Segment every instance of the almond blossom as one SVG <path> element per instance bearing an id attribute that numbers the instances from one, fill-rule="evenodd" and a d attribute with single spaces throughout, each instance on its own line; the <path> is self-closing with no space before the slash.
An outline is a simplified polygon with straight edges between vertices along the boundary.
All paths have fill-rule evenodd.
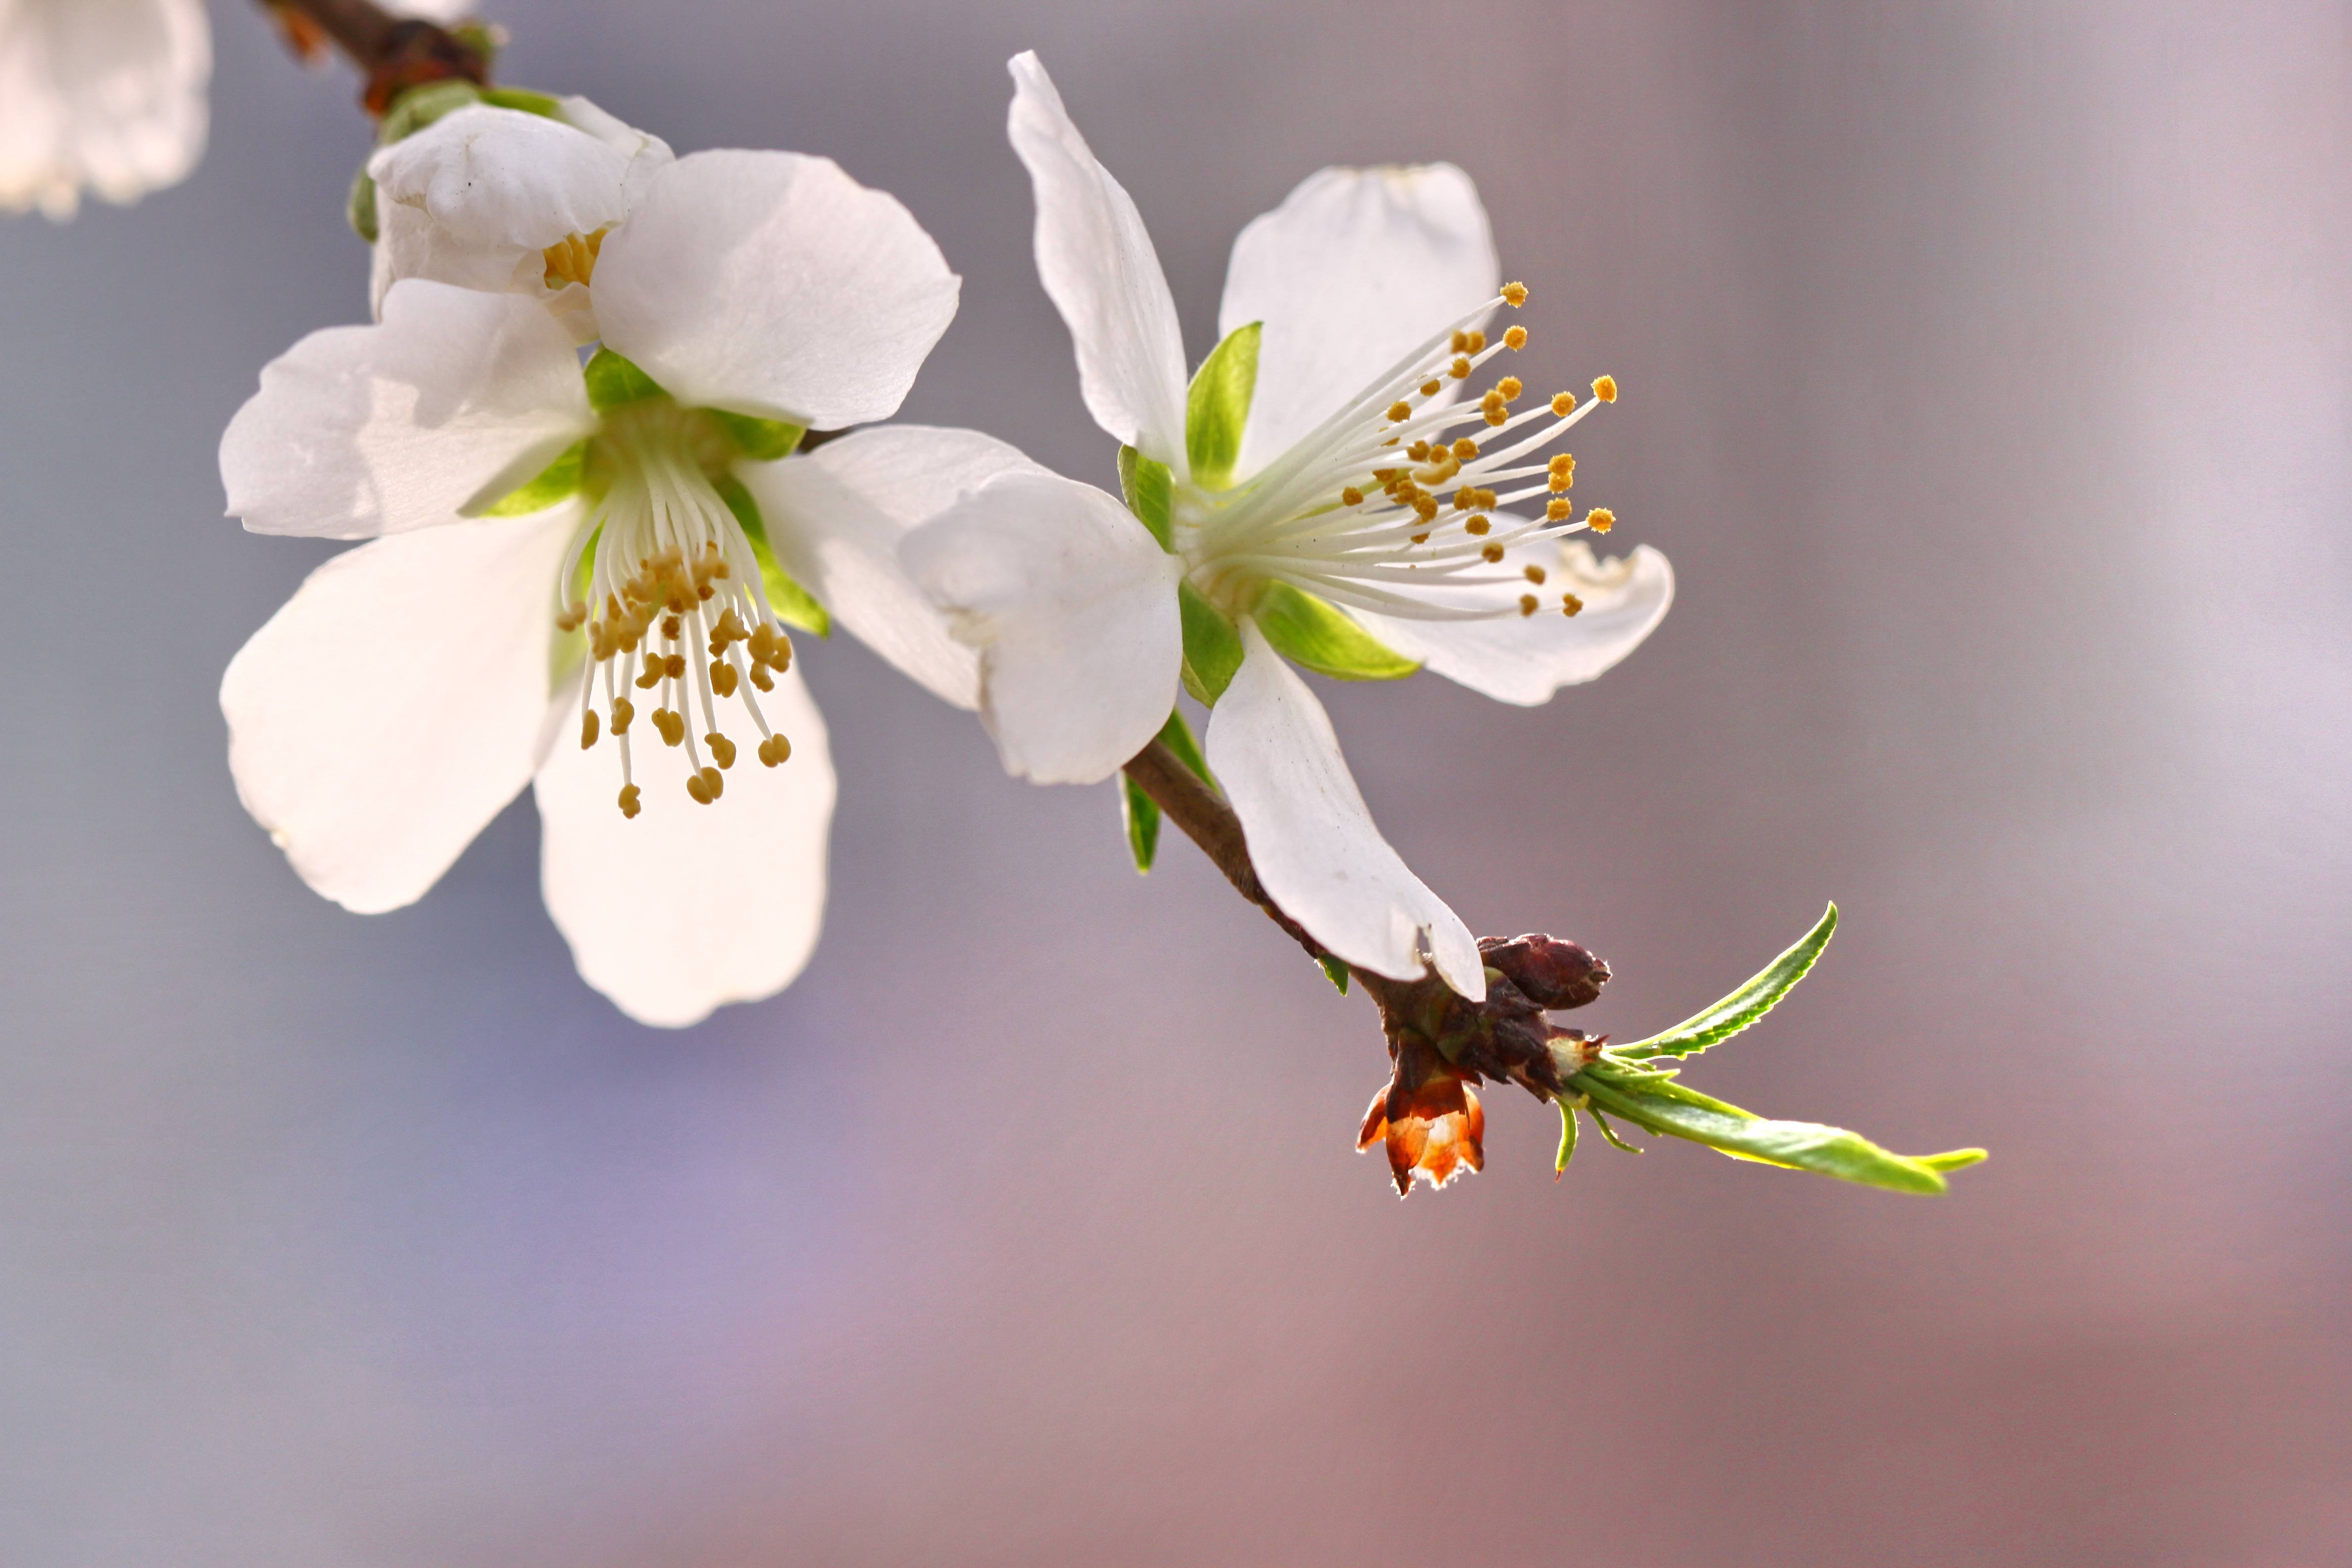
<path id="1" fill-rule="evenodd" d="M 1607 508 L 1574 512 L 1574 457 L 1550 448 L 1618 388 L 1534 398 L 1509 374 L 1466 398 L 1470 380 L 1528 341 L 1522 327 L 1486 336 L 1490 317 L 1526 300 L 1524 286 L 1501 283 L 1486 216 L 1469 178 L 1452 165 L 1319 172 L 1244 230 L 1232 251 L 1216 350 L 1190 381 L 1171 294 L 1133 200 L 1092 154 L 1034 55 L 1016 57 L 1010 133 L 1036 190 L 1036 257 L 1045 286 L 1072 331 L 1087 408 L 1121 444 L 1126 501 L 1032 465 L 1008 468 L 908 537 L 902 559 L 981 659 L 982 711 L 1010 772 L 1044 783 L 1108 778 L 1167 724 L 1180 684 L 1212 707 L 1205 762 L 1242 822 L 1255 870 L 1273 899 L 1339 959 L 1398 980 L 1435 971 L 1464 997 L 1485 995 L 1484 970 L 1470 930 L 1386 844 L 1350 776 L 1326 711 L 1291 662 L 1341 679 L 1395 679 L 1425 666 L 1501 701 L 1533 705 L 1614 665 L 1655 626 L 1672 601 L 1672 569 L 1654 549 L 1601 561 L 1581 538 L 1614 526 Z"/>
<path id="2" fill-rule="evenodd" d="M 543 893 L 585 979 L 641 1021 L 677 1026 L 786 985 L 806 962 L 821 922 L 834 779 L 824 725 L 803 684 L 787 627 L 824 630 L 833 616 L 947 700 L 976 703 L 977 668 L 897 567 L 901 524 L 1020 459 L 979 436 L 885 427 L 793 455 L 806 427 L 857 425 L 892 415 L 955 310 L 960 281 L 904 206 L 819 158 L 782 153 L 711 152 L 662 163 L 619 220 L 581 246 L 603 347 L 583 370 L 571 320 L 541 298 L 409 277 L 389 286 L 378 323 L 316 331 L 272 364 L 223 439 L 221 459 L 230 511 L 256 531 L 371 541 L 321 566 L 230 666 L 221 690 L 239 795 L 312 889 L 359 912 L 391 910 L 418 899 L 527 782 L 542 819 Z"/>

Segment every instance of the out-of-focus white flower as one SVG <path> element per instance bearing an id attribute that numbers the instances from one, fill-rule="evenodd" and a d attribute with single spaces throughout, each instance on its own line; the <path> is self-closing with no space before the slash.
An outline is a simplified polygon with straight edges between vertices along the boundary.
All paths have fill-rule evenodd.
<path id="1" fill-rule="evenodd" d="M 324 565 L 232 662 L 221 691 L 239 795 L 313 889 L 360 912 L 390 910 L 418 899 L 525 782 L 537 780 L 545 899 L 585 978 L 641 1021 L 677 1026 L 784 986 L 804 964 L 821 922 L 833 779 L 822 722 L 791 664 L 784 622 L 824 627 L 828 612 L 942 698 L 976 702 L 975 662 L 898 571 L 900 525 L 1021 459 L 984 437 L 895 428 L 864 432 L 786 458 L 805 427 L 872 422 L 893 414 L 954 310 L 960 283 L 904 206 L 817 157 L 715 151 L 665 164 L 591 258 L 604 348 L 583 371 L 568 327 L 534 299 L 411 278 L 389 289 L 380 324 L 314 332 L 270 366 L 222 441 L 229 510 L 255 531 L 372 540 Z"/>
<path id="2" fill-rule="evenodd" d="M 84 190 L 124 205 L 186 177 L 202 154 L 207 134 L 211 40 L 202 0 L 0 0 L 0 211 L 22 213 L 35 207 L 59 222 L 75 215 Z M 388 10 L 446 24 L 471 11 L 470 0 L 388 0 Z"/>
<path id="3" fill-rule="evenodd" d="M 211 68 L 210 37 L 201 0 L 0 0 L 0 210 L 21 213 L 36 206 L 55 221 L 72 217 L 85 188 L 110 202 L 124 204 L 184 178 L 202 153 L 207 129 L 205 89 Z"/>
<path id="4" fill-rule="evenodd" d="M 1572 513 L 1573 458 L 1541 452 L 1617 388 L 1604 376 L 1584 407 L 1568 393 L 1515 412 L 1525 389 L 1507 375 L 1476 402 L 1458 396 L 1486 362 L 1527 342 L 1516 326 L 1489 344 L 1482 325 L 1526 289 L 1500 284 L 1486 216 L 1468 177 L 1452 165 L 1319 172 L 1242 232 L 1233 253 L 1220 322 L 1225 339 L 1188 384 L 1175 309 L 1150 238 L 1129 196 L 1093 156 L 1034 54 L 1015 58 L 1011 136 L 1034 177 L 1040 274 L 1075 338 L 1084 398 L 1100 426 L 1121 441 L 1130 503 L 1033 467 L 1001 475 L 909 536 L 901 558 L 982 659 L 982 711 L 1010 772 L 1045 783 L 1107 778 L 1166 722 L 1180 680 L 1213 707 L 1206 761 L 1243 823 L 1256 871 L 1277 903 L 1342 960 L 1400 979 L 1434 968 L 1461 994 L 1484 996 L 1482 962 L 1467 926 L 1412 872 L 1379 834 L 1355 786 L 1321 705 L 1282 656 L 1338 678 L 1386 679 L 1427 667 L 1501 700 L 1529 705 L 1602 672 L 1643 640 L 1669 607 L 1673 574 L 1654 549 L 1603 563 L 1570 531 L 1608 531 L 1610 512 Z"/>
<path id="5" fill-rule="evenodd" d="M 620 121 L 581 97 L 545 100 L 545 113 L 476 102 L 377 151 L 369 161 L 377 229 L 371 295 L 378 315 L 393 283 L 415 277 L 540 299 L 564 320 L 583 344 L 598 337 L 589 285 L 604 237 L 639 201 L 654 174 L 675 161 L 667 143 Z"/>

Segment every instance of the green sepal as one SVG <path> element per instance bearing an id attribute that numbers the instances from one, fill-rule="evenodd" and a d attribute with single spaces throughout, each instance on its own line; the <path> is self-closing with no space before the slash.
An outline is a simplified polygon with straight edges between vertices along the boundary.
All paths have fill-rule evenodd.
<path id="1" fill-rule="evenodd" d="M 354 232 L 364 241 L 372 245 L 377 241 L 380 233 L 376 184 L 363 166 L 355 176 L 348 198 L 346 216 Z"/>
<path id="2" fill-rule="evenodd" d="M 452 37 L 479 58 L 486 70 L 495 63 L 504 37 L 503 29 L 477 19 L 467 19 L 452 24 L 447 29 Z"/>
<path id="3" fill-rule="evenodd" d="M 471 81 L 445 79 L 410 88 L 394 100 L 378 126 L 377 144 L 387 147 L 425 128 L 455 110 L 483 100 L 483 90 Z"/>
<path id="4" fill-rule="evenodd" d="M 1156 802 L 1131 778 L 1122 773 L 1119 780 L 1122 821 L 1137 871 L 1143 875 L 1150 871 L 1156 853 L 1161 814 Z M 1213 787 L 1214 784 L 1199 747 L 1181 712 L 1173 710 L 1157 737 L 1185 766 Z"/>
<path id="5" fill-rule="evenodd" d="M 807 432 L 803 426 L 707 408 L 698 411 L 724 431 L 731 444 L 744 457 L 761 461 L 779 460 L 794 451 Z"/>
<path id="6" fill-rule="evenodd" d="M 1575 1110 L 1563 1100 L 1555 1102 L 1562 1118 L 1562 1130 L 1556 1157 L 1556 1177 L 1568 1168 L 1575 1153 L 1579 1140 L 1579 1129 Z"/>
<path id="7" fill-rule="evenodd" d="M 1166 465 L 1148 458 L 1130 446 L 1120 447 L 1118 467 L 1122 495 L 1129 508 L 1166 551 L 1173 552 L 1171 513 L 1173 478 Z"/>
<path id="8" fill-rule="evenodd" d="M 608 348 L 600 348 L 583 369 L 591 406 L 600 414 L 636 402 L 666 395 L 658 384 L 629 360 Z"/>
<path id="9" fill-rule="evenodd" d="M 561 101 L 551 95 L 513 87 L 491 87 L 481 89 L 480 100 L 486 104 L 560 121 L 562 117 Z"/>
<path id="10" fill-rule="evenodd" d="M 1226 335 L 1200 367 L 1191 384 L 1187 397 L 1186 446 L 1192 481 L 1205 489 L 1228 489 L 1238 458 L 1257 375 L 1262 323 L 1251 322 Z"/>
<path id="11" fill-rule="evenodd" d="M 1346 994 L 1349 988 L 1350 972 L 1345 962 L 1328 954 L 1318 955 L 1316 962 L 1342 995 Z"/>
<path id="12" fill-rule="evenodd" d="M 1702 1143 L 1731 1157 L 1810 1172 L 1893 1191 L 1931 1194 L 1948 1190 L 1943 1173 L 1974 1164 L 1986 1157 L 1984 1150 L 1969 1149 L 1916 1157 L 1896 1154 L 1848 1130 L 1816 1123 L 1769 1120 L 1676 1084 L 1650 1081 L 1617 1081 L 1604 1062 L 1572 1076 L 1570 1087 L 1590 1097 L 1595 1116 L 1602 1109 L 1652 1132 Z"/>
<path id="13" fill-rule="evenodd" d="M 748 489 L 731 474 L 724 474 L 713 480 L 714 489 L 728 506 L 749 540 L 761 570 L 762 583 L 769 606 L 782 621 L 823 637 L 830 637 L 830 616 L 824 606 L 783 568 L 771 547 L 760 509 Z"/>
<path id="14" fill-rule="evenodd" d="M 588 441 L 584 438 L 563 452 L 535 478 L 475 515 L 486 517 L 508 517 L 527 515 L 549 509 L 581 490 L 585 479 Z"/>
<path id="15" fill-rule="evenodd" d="M 1154 861 L 1162 816 L 1157 803 L 1130 777 L 1121 773 L 1118 783 L 1123 828 L 1138 875 L 1150 873 Z"/>
<path id="16" fill-rule="evenodd" d="M 1840 913 L 1832 901 L 1814 927 L 1764 970 L 1712 1006 L 1663 1033 L 1612 1050 L 1613 1056 L 1632 1060 L 1663 1056 L 1682 1057 L 1696 1055 L 1748 1027 L 1765 1016 L 1812 967 L 1836 928 Z"/>
<path id="17" fill-rule="evenodd" d="M 1179 605 L 1183 645 L 1182 682 L 1187 691 L 1204 705 L 1213 707 L 1244 661 L 1244 648 L 1237 627 L 1188 580 L 1179 584 Z"/>
<path id="18" fill-rule="evenodd" d="M 1261 589 L 1251 614 L 1273 647 L 1305 668 L 1335 679 L 1356 680 L 1396 679 L 1414 674 L 1422 666 L 1387 647 L 1336 606 L 1284 582 L 1268 580 Z"/>

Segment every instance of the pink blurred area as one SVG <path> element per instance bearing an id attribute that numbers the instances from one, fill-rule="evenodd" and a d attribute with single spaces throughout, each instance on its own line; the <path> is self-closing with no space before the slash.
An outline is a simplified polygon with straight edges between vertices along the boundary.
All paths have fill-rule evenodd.
<path id="1" fill-rule="evenodd" d="M 1675 561 L 1679 602 L 1649 646 L 1600 683 L 1522 711 L 1440 683 L 1324 689 L 1371 805 L 1406 857 L 1483 931 L 1574 935 L 1617 969 L 1588 1026 L 1646 1034 L 1727 990 L 1839 900 L 1846 924 L 1811 981 L 1691 1079 L 1763 1112 L 1847 1122 L 1900 1148 L 1992 1147 L 1939 1201 L 1860 1191 L 1666 1145 L 1633 1159 L 1592 1142 L 1555 1184 L 1550 1112 L 1496 1090 L 1485 1174 L 1401 1204 L 1351 1135 L 1385 1065 L 1373 1025 L 1177 842 L 1148 880 L 1126 867 L 1111 795 L 1006 781 L 982 734 L 844 640 L 803 651 L 845 780 L 828 934 L 793 991 L 679 1036 L 636 1029 L 581 987 L 539 905 L 531 807 L 511 810 L 418 908 L 361 921 L 307 895 L 234 800 L 212 690 L 226 658 L 325 552 L 222 521 L 213 443 L 264 361 L 305 331 L 364 314 L 364 255 L 339 216 L 364 139 L 344 80 L 294 71 L 245 6 L 221 5 L 214 147 L 193 182 L 129 212 L 0 226 L 0 574 L 16 587 L 8 762 L 0 784 L 0 1561 L 39 1568 L 717 1568 L 755 1564 L 2013 1564 L 2287 1568 L 2352 1562 L 2345 952 L 2352 937 L 2352 14 L 2337 5 L 1084 4 L 513 4 L 509 80 L 584 93 L 676 142 L 821 151 L 907 201 L 965 277 L 964 306 L 905 416 L 988 428 L 1079 477 L 1112 475 L 1028 258 L 1028 186 L 1002 134 L 1007 55 L 1034 46 L 1151 226 L 1200 355 L 1234 232 L 1323 163 L 1450 158 L 1476 177 L 1528 306 L 1530 385 L 1617 376 L 1624 395 L 1579 445 L 1578 493 Z"/>

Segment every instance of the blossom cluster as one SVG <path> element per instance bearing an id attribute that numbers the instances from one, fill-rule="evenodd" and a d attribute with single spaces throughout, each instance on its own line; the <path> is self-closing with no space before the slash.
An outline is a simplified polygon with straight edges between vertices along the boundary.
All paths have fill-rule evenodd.
<path id="1" fill-rule="evenodd" d="M 1194 367 L 1143 216 L 1090 149 L 1034 55 L 1015 58 L 1009 136 L 1034 186 L 1038 273 L 1072 337 L 1084 404 L 1118 447 L 1120 494 L 1056 474 L 985 433 L 889 423 L 956 312 L 961 280 L 908 208 L 821 155 L 671 147 L 585 100 L 443 82 L 394 111 L 354 198 L 372 251 L 368 321 L 312 332 L 268 366 L 220 446 L 228 510 L 254 531 L 362 542 L 320 568 L 231 662 L 221 689 L 239 796 L 310 887 L 354 911 L 385 911 L 419 899 L 526 784 L 540 810 L 544 899 L 584 978 L 636 1019 L 676 1026 L 790 984 L 817 941 L 836 779 L 798 654 L 837 625 L 940 700 L 978 713 L 1010 773 L 1045 784 L 1099 784 L 1160 738 L 1231 804 L 1265 892 L 1339 964 L 1483 999 L 1488 966 L 1466 924 L 1408 867 L 1375 826 L 1306 671 L 1336 679 L 1398 679 L 1425 668 L 1502 702 L 1528 707 L 1609 668 L 1647 637 L 1671 604 L 1673 573 L 1654 549 L 1597 556 L 1614 514 L 1577 505 L 1568 434 L 1618 390 L 1531 391 L 1511 369 L 1528 340 L 1472 179 L 1452 164 L 1318 171 L 1234 240 L 1213 349 Z M 201 143 L 206 45 L 195 0 L 0 0 L 0 85 L 41 80 L 46 96 L 0 90 L 0 203 L 66 214 L 83 187 L 120 201 L 184 174 Z M 1183 698 L 1208 715 L 1196 746 Z"/>

